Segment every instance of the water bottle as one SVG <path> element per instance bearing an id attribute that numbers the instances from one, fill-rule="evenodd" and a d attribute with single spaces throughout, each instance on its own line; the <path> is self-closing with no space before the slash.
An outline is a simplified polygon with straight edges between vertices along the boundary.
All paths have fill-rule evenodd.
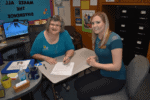
<path id="1" fill-rule="evenodd" d="M 19 64 L 20 71 L 19 69 L 18 74 L 18 76 L 20 81 L 26 80 L 26 73 L 21 65 Z"/>

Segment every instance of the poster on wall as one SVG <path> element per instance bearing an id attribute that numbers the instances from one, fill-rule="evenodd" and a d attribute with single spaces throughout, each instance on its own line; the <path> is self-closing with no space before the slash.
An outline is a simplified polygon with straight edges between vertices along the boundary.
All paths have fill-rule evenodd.
<path id="1" fill-rule="evenodd" d="M 95 12 L 95 10 L 82 10 L 82 31 L 92 33 L 91 26 L 91 18 Z"/>
<path id="2" fill-rule="evenodd" d="M 82 19 L 80 18 L 76 18 L 75 20 L 76 26 L 82 26 Z"/>
<path id="3" fill-rule="evenodd" d="M 38 0 L 38 3 L 37 0 L 32 0 L 28 1 L 30 0 L 25 1 L 19 0 L 0 0 L 1 1 L 0 6 L 0 20 L 3 20 L 5 22 L 10 22 L 14 20 L 15 19 L 21 20 L 28 19 L 28 21 L 43 19 L 46 19 L 51 16 L 50 5 L 50 0 Z M 1 26 L 3 24 L 1 23 L 0 23 Z M 1 9 L 2 8 L 4 9 Z"/>
<path id="4" fill-rule="evenodd" d="M 75 8 L 75 17 L 80 17 L 80 8 Z"/>

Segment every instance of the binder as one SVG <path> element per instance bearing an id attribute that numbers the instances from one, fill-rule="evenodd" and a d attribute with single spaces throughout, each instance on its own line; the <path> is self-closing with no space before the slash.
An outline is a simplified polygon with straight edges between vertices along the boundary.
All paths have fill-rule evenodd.
<path id="1" fill-rule="evenodd" d="M 11 63 L 15 61 L 11 61 L 4 67 L 6 68 L 3 68 L 1 72 L 2 74 L 15 73 L 19 71 L 19 69 L 15 70 L 7 70 L 7 69 L 11 64 Z M 30 63 L 33 67 L 34 65 L 35 60 L 33 59 L 27 59 L 25 60 L 30 60 L 29 65 Z M 24 70 L 27 72 L 29 72 L 29 68 L 28 67 Z M 25 61 L 23 60 L 14 60 L 17 61 Z"/>

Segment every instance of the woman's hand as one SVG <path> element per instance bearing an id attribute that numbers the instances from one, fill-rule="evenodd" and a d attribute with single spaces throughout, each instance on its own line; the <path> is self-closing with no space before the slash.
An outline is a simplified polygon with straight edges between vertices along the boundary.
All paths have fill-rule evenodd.
<path id="1" fill-rule="evenodd" d="M 63 60 L 64 64 L 68 64 L 70 61 L 70 57 L 69 56 L 65 56 Z"/>
<path id="2" fill-rule="evenodd" d="M 96 64 L 96 59 L 95 61 L 96 56 L 91 56 L 87 58 L 87 63 L 91 66 L 95 66 Z"/>
<path id="3" fill-rule="evenodd" d="M 50 64 L 56 64 L 57 63 L 57 59 L 48 57 L 46 57 L 45 60 L 47 62 Z"/>

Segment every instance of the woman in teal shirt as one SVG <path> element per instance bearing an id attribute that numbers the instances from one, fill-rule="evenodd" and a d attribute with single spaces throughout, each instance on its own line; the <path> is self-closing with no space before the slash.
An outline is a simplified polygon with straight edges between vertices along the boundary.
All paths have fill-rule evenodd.
<path id="1" fill-rule="evenodd" d="M 92 27 L 92 45 L 94 50 L 96 54 L 96 56 L 92 56 L 88 57 L 87 62 L 90 66 L 95 67 L 101 69 L 100 71 L 98 70 L 80 78 L 75 81 L 75 88 L 77 91 L 77 95 L 79 99 L 80 100 L 90 100 L 91 97 L 96 96 L 113 93 L 118 91 L 122 89 L 122 88 L 125 84 L 126 80 L 126 72 L 124 64 L 122 60 L 122 42 L 120 36 L 114 32 L 111 32 L 109 29 L 109 24 L 107 16 L 104 12 L 98 12 L 94 14 L 91 19 Z"/>
<path id="2" fill-rule="evenodd" d="M 64 31 L 64 22 L 62 18 L 60 16 L 56 15 L 52 17 L 49 17 L 46 24 L 46 30 L 43 31 L 39 33 L 34 42 L 32 46 L 30 54 L 33 58 L 38 60 L 38 62 L 42 61 L 46 61 L 51 64 L 55 64 L 57 63 L 57 59 L 54 58 L 60 56 L 61 56 L 65 54 L 65 56 L 63 60 L 65 64 L 70 62 L 70 58 L 73 56 L 74 52 L 74 46 L 72 42 L 71 38 L 69 34 L 65 29 Z"/>

